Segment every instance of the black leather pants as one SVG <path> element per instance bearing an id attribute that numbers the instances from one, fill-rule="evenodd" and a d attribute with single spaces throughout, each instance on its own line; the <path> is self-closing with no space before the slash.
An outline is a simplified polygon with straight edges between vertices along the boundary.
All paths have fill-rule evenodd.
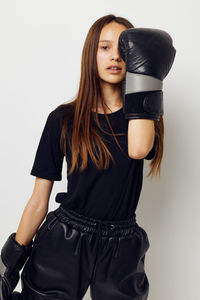
<path id="1" fill-rule="evenodd" d="M 80 215 L 73 211 L 65 211 L 61 206 L 55 210 L 48 213 L 45 221 L 39 229 L 35 237 L 33 250 L 24 267 L 21 274 L 21 282 L 22 288 L 21 295 L 21 299 L 26 300 L 62 300 L 79 300 L 83 298 L 89 286 L 92 300 L 143 300 L 147 299 L 149 290 L 149 283 L 144 268 L 145 254 L 150 245 L 146 231 L 137 224 L 135 216 L 127 220 L 109 222 L 90 218 Z"/>

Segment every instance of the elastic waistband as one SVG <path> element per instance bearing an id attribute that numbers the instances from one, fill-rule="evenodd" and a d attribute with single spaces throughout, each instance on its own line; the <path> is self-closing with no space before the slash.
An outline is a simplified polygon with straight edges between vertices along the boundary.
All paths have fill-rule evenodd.
<path id="1" fill-rule="evenodd" d="M 74 228 L 75 228 L 83 232 L 94 233 L 96 233 L 105 236 L 120 236 L 129 235 L 136 231 L 139 227 L 136 221 L 136 216 L 135 212 L 134 214 L 131 218 L 123 220 L 116 221 L 108 220 L 104 220 L 92 218 L 78 213 L 74 211 L 68 209 L 68 210 L 65 209 L 60 205 L 57 209 L 53 211 L 55 215 L 58 219 L 59 221 L 64 223 L 69 224 Z"/>

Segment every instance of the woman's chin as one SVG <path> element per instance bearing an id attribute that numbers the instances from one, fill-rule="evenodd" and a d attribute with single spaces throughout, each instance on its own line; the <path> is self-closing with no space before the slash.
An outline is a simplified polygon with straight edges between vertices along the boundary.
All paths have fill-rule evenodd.
<path id="1" fill-rule="evenodd" d="M 114 85 L 121 84 L 123 80 L 123 79 L 120 78 L 116 79 L 118 78 L 112 79 L 104 78 L 100 80 L 103 82 L 101 83 Z"/>

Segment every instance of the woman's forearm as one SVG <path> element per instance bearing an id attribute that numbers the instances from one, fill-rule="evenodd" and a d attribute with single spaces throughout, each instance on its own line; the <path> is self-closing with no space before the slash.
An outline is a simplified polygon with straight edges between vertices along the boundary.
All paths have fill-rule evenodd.
<path id="1" fill-rule="evenodd" d="M 155 133 L 154 120 L 148 119 L 131 119 L 129 120 L 128 129 L 128 153 L 130 157 L 137 159 L 141 159 L 145 157 L 149 152 L 152 149 L 154 141 Z"/>
<path id="2" fill-rule="evenodd" d="M 35 202 L 30 199 L 25 207 L 16 233 L 15 239 L 19 244 L 28 245 L 36 233 L 38 229 L 38 228 L 44 219 L 48 211 L 48 205 L 42 206 L 37 206 Z"/>

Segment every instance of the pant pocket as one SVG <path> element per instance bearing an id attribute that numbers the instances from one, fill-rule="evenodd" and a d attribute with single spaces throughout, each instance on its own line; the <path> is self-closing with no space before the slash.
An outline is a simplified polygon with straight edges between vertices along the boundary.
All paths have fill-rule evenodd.
<path id="1" fill-rule="evenodd" d="M 44 236 L 46 234 L 51 230 L 58 221 L 58 220 L 53 211 L 52 211 L 48 213 L 44 222 L 39 228 L 36 233 L 34 240 L 34 244 L 38 244 Z"/>
<path id="2" fill-rule="evenodd" d="M 141 233 L 143 237 L 145 249 L 145 252 L 149 249 L 150 245 L 150 244 L 149 240 L 148 235 L 145 229 L 140 226 L 139 225 L 139 230 Z"/>

